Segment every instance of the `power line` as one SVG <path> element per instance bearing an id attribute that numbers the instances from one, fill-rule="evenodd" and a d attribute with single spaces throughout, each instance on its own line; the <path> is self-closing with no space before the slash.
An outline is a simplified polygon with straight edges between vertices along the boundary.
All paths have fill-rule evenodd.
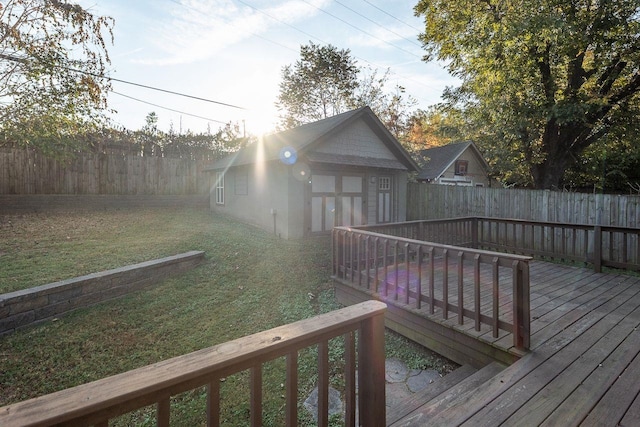
<path id="1" fill-rule="evenodd" d="M 292 25 L 273 16 L 264 11 L 253 6 L 241 0 L 236 0 L 236 1 L 257 11 L 263 14 L 273 20 L 277 22 L 287 26 L 307 36 L 317 40 L 325 44 L 329 44 L 329 43 L 311 34 Z"/>
<path id="2" fill-rule="evenodd" d="M 292 51 L 297 52 L 297 50 L 258 34 L 250 31 L 246 31 L 245 29 L 240 29 L 245 33 L 263 40 L 288 50 Z M 184 4 L 177 0 L 168 0 L 180 6 L 191 10 L 199 14 L 202 14 L 202 12 L 191 6 Z M 264 14 L 272 19 L 284 24 L 288 26 L 288 24 L 273 17 L 258 9 L 253 6 L 242 1 L 238 0 L 241 3 L 255 10 Z M 235 25 L 229 24 L 237 28 L 239 28 Z"/>
<path id="3" fill-rule="evenodd" d="M 419 33 L 423 31 L 425 29 L 420 29 L 415 27 L 412 25 L 401 20 L 395 16 L 387 12 L 374 4 L 367 0 L 361 0 L 363 1 L 376 9 L 392 18 L 401 23 L 419 32 Z"/>
<path id="4" fill-rule="evenodd" d="M 249 4 L 242 0 L 234 0 L 239 3 L 243 4 L 275 21 L 295 30 L 324 44 L 331 44 L 293 25 L 281 20 L 258 8 Z M 413 82 L 421 86 L 431 89 L 431 87 L 416 79 L 403 75 L 391 70 L 391 74 L 395 75 L 402 79 Z M 377 69 L 387 70 L 389 67 L 374 63 L 364 58 L 360 57 L 354 55 L 354 58 L 359 60 Z M 402 23 L 404 22 L 382 10 L 373 5 L 373 6 Z M 169 0 L 177 4 L 182 4 L 177 0 Z M 316 6 L 309 4 L 309 5 L 323 12 L 323 10 L 316 7 Z M 188 7 L 195 11 L 192 7 L 185 5 L 183 6 Z M 391 45 L 395 48 L 398 48 L 394 45 Z M 405 25 L 410 25 L 405 23 Z"/>
<path id="5" fill-rule="evenodd" d="M 91 75 L 95 77 L 104 78 L 109 80 L 131 85 L 166 93 L 193 99 L 206 102 L 212 103 L 242 110 L 246 110 L 246 108 L 230 104 L 191 95 L 173 91 L 155 87 L 138 83 L 128 81 L 111 77 L 106 76 L 102 76 L 95 74 L 90 73 L 79 70 L 69 69 L 72 71 L 76 71 L 82 73 Z"/>
<path id="6" fill-rule="evenodd" d="M 330 44 L 330 43 L 274 16 L 268 13 L 263 10 L 252 5 L 243 0 L 234 0 L 266 16 L 272 20 L 288 27 L 306 36 L 325 44 Z M 423 82 L 410 77 L 405 76 L 394 71 L 390 73 L 402 79 L 413 82 L 421 86 L 431 89 L 431 87 Z M 376 69 L 386 70 L 390 67 L 374 63 L 364 58 L 354 55 L 354 58 L 368 64 Z M 289 50 L 297 52 L 297 51 L 260 35 L 248 31 L 247 33 Z M 325 11 L 305 1 L 310 6 L 333 17 L 362 32 L 369 35 L 368 33 L 341 19 L 332 15 Z M 179 0 L 168 0 L 178 5 L 198 13 L 202 14 L 202 12 L 186 4 L 181 3 Z M 396 49 L 403 50 L 422 59 L 420 56 L 400 48 L 392 44 L 377 38 L 379 40 L 390 45 Z M 412 27 L 374 5 L 371 5 L 405 25 Z M 369 36 L 376 38 L 375 36 Z"/>
<path id="7" fill-rule="evenodd" d="M 347 9 L 366 20 L 383 29 L 421 48 L 421 45 L 414 40 L 411 40 L 396 32 L 386 27 L 371 19 L 354 9 L 348 6 L 337 0 L 333 0 L 338 4 Z"/>
<path id="8" fill-rule="evenodd" d="M 178 110 L 156 104 L 146 101 L 127 95 L 118 92 L 110 89 L 110 92 L 123 97 L 139 102 L 159 108 L 170 111 L 189 116 L 217 123 L 225 125 L 230 122 L 225 122 L 201 116 L 196 115 Z"/>
<path id="9" fill-rule="evenodd" d="M 57 63 L 57 67 L 66 69 L 66 70 L 90 76 L 109 80 L 144 88 L 170 94 L 184 97 L 215 104 L 243 110 L 246 110 L 246 108 L 222 102 L 187 94 L 160 88 L 143 84 L 107 76 L 83 70 L 77 69 L 63 65 Z M 21 58 L 11 55 L 1 54 L 0 58 L 21 63 L 26 63 L 26 58 Z"/>
<path id="10" fill-rule="evenodd" d="M 389 42 L 382 39 L 374 35 L 339 17 L 329 12 L 310 3 L 306 0 L 301 0 L 305 3 L 326 14 L 363 33 L 368 36 L 393 47 L 399 50 L 414 56 L 421 58 L 421 56 L 415 53 Z"/>
<path id="11" fill-rule="evenodd" d="M 110 92 L 123 97 L 142 103 L 173 112 L 196 118 L 205 120 L 221 124 L 225 124 L 230 123 L 222 121 L 201 116 L 186 112 L 174 109 L 157 104 L 127 95 L 118 92 L 110 89 Z"/>

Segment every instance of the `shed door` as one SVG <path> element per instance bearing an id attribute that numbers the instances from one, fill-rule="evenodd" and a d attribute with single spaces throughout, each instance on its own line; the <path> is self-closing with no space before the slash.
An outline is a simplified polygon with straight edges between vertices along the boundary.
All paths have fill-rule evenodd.
<path id="1" fill-rule="evenodd" d="M 363 176 L 341 176 L 341 182 L 340 209 L 341 213 L 340 220 L 341 218 L 340 225 L 345 226 L 356 226 L 364 224 L 363 217 Z"/>
<path id="2" fill-rule="evenodd" d="M 311 232 L 316 233 L 318 232 L 329 231 L 333 228 L 335 223 L 336 183 L 336 177 L 329 175 L 313 175 L 311 189 Z"/>
<path id="3" fill-rule="evenodd" d="M 364 189 L 364 176 L 348 175 L 329 175 L 313 174 L 311 182 L 310 209 L 310 228 L 311 233 L 329 232 L 335 225 L 350 226 L 361 225 L 365 223 L 363 215 Z"/>

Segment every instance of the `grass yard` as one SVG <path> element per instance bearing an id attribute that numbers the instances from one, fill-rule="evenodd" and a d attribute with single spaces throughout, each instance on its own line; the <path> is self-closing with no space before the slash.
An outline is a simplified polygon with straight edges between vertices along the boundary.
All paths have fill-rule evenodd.
<path id="1" fill-rule="evenodd" d="M 132 294 L 120 299 L 91 307 L 8 336 L 0 337 L 0 406 L 88 382 L 337 308 L 330 280 L 330 247 L 328 239 L 312 239 L 301 241 L 283 241 L 268 233 L 200 209 L 160 209 L 0 217 L 0 292 L 11 291 L 192 250 L 204 250 L 206 261 L 193 271 L 166 281 L 149 290 Z M 221 388 L 222 418 L 224 425 L 246 425 L 248 418 L 249 389 L 247 372 L 226 379 Z M 264 366 L 264 425 L 283 425 L 284 360 L 277 360 Z M 394 334 L 386 333 L 387 357 L 398 356 L 414 368 L 435 368 L 444 374 L 455 367 L 452 363 Z M 195 390 L 173 398 L 172 425 L 204 425 L 205 390 Z M 315 348 L 300 353 L 300 396 L 305 398 L 315 385 Z M 155 425 L 153 408 L 146 408 L 117 420 L 116 425 Z M 334 363 L 333 386 L 341 388 L 342 346 L 332 343 L 330 354 Z M 300 409 L 300 425 L 313 425 L 310 417 Z"/>

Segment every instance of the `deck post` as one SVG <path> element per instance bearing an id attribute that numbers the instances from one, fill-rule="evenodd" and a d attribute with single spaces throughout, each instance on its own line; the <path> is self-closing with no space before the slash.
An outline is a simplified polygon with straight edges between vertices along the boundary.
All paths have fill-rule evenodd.
<path id="1" fill-rule="evenodd" d="M 360 425 L 365 426 L 386 426 L 385 374 L 384 324 L 384 313 L 362 321 L 358 343 L 358 402 Z"/>
<path id="2" fill-rule="evenodd" d="M 477 249 L 478 247 L 479 242 L 478 227 L 478 219 L 477 217 L 473 217 L 472 219 L 471 217 L 471 230 L 472 248 Z"/>
<path id="3" fill-rule="evenodd" d="M 520 350 L 528 350 L 530 346 L 530 287 L 529 268 L 528 263 L 520 261 L 514 261 L 512 266 L 513 270 L 513 293 L 514 315 L 513 324 L 514 330 L 513 334 L 515 347 Z"/>
<path id="4" fill-rule="evenodd" d="M 602 227 L 599 225 L 595 225 L 594 228 L 594 255 L 593 253 L 594 258 L 593 262 L 594 264 L 594 270 L 597 274 L 602 272 Z"/>

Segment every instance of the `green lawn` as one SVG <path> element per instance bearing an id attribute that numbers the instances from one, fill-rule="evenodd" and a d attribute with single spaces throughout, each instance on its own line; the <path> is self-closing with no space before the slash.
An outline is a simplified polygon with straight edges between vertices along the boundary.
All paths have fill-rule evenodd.
<path id="1" fill-rule="evenodd" d="M 206 261 L 195 270 L 161 283 L 149 290 L 132 294 L 120 299 L 75 312 L 59 319 L 0 338 L 0 406 L 101 378 L 337 308 L 330 280 L 329 239 L 283 241 L 271 234 L 205 211 L 189 209 L 157 209 L 153 210 L 110 211 L 81 214 L 56 214 L 0 217 L 0 282 L 3 292 L 19 289 L 191 250 L 204 250 Z M 226 379 L 221 390 L 224 425 L 246 425 L 248 417 L 248 375 L 242 373 Z M 282 425 L 283 404 L 284 360 L 277 360 L 264 367 L 265 425 Z M 396 335 L 387 333 L 387 357 L 399 356 L 414 368 L 432 367 L 444 373 L 454 368 L 451 363 Z M 173 399 L 172 416 L 174 425 L 202 425 L 204 421 L 204 391 L 196 390 Z M 315 348 L 300 354 L 300 395 L 305 396 L 315 385 Z M 154 425 L 153 411 L 147 408 L 119 420 L 118 425 Z M 331 348 L 331 357 L 335 363 L 332 382 L 340 388 L 341 349 L 337 342 Z M 301 409 L 300 424 L 309 424 L 310 420 Z"/>

